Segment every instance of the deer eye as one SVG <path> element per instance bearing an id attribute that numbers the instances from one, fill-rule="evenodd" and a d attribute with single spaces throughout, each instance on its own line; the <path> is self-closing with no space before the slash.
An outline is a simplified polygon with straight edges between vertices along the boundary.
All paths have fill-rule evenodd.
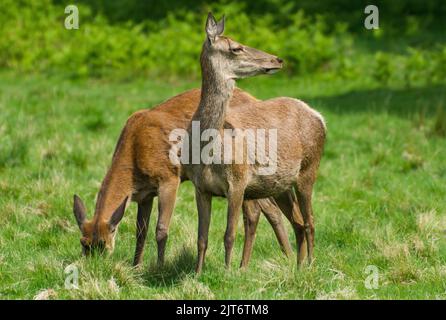
<path id="1" fill-rule="evenodd" d="M 80 242 L 82 246 L 87 248 L 91 246 L 90 245 L 85 239 L 81 239 Z"/>
<path id="2" fill-rule="evenodd" d="M 89 255 L 91 251 L 91 246 L 86 240 L 82 238 L 80 241 L 81 242 L 82 250 L 83 255 Z"/>
<path id="3" fill-rule="evenodd" d="M 237 47 L 233 48 L 230 48 L 231 52 L 235 54 L 243 52 L 243 47 Z"/>

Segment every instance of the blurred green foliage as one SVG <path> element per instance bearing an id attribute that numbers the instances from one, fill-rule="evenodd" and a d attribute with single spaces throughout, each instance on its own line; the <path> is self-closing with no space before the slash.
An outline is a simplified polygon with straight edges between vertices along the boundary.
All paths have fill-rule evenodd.
<path id="1" fill-rule="evenodd" d="M 305 0 L 294 2 L 275 0 L 241 1 L 233 2 L 221 0 L 210 5 L 201 0 L 167 1 L 110 0 L 66 2 L 59 0 L 2 0 L 0 7 L 0 66 L 20 70 L 25 72 L 62 73 L 75 77 L 129 77 L 140 76 L 185 77 L 198 78 L 200 70 L 198 60 L 204 35 L 204 21 L 207 11 L 212 10 L 217 17 L 226 14 L 227 18 L 226 34 L 243 43 L 276 54 L 286 61 L 285 72 L 290 75 L 315 73 L 330 77 L 352 78 L 366 77 L 386 83 L 395 79 L 404 80 L 408 86 L 420 83 L 437 83 L 446 80 L 446 47 L 442 30 L 446 7 L 444 2 L 435 0 L 423 1 L 375 1 L 380 10 L 380 30 L 371 31 L 363 28 L 365 1 L 330 0 L 318 2 Z M 80 21 L 80 30 L 66 30 L 64 26 L 65 14 L 64 9 L 67 4 L 75 4 L 79 7 Z M 416 40 L 405 42 L 394 51 L 381 45 L 405 37 Z M 379 43 L 374 47 L 370 48 L 370 43 Z M 431 37 L 423 37 L 428 31 Z M 369 44 L 368 49 L 360 43 Z"/>

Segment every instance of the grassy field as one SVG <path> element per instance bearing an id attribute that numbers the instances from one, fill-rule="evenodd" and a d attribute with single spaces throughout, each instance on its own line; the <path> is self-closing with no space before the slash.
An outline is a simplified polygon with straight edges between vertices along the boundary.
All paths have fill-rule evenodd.
<path id="1" fill-rule="evenodd" d="M 260 98 L 279 96 L 300 97 L 325 115 L 329 130 L 327 143 L 314 193 L 316 228 L 315 263 L 310 267 L 296 268 L 295 259 L 287 260 L 280 251 L 271 228 L 263 217 L 260 223 L 251 263 L 246 272 L 238 269 L 243 239 L 243 229 L 240 223 L 232 269 L 224 269 L 223 235 L 225 226 L 225 200 L 215 200 L 206 264 L 203 274 L 197 277 L 194 273 L 197 221 L 192 184 L 182 184 L 172 223 L 167 249 L 167 264 L 161 269 L 156 266 L 156 246 L 154 232 L 156 213 L 152 215 L 143 269 L 136 270 L 131 267 L 135 240 L 136 205 L 132 203 L 121 223 L 115 253 L 110 257 L 85 259 L 80 256 L 79 231 L 72 214 L 72 194 L 82 195 L 91 216 L 95 197 L 110 160 L 119 133 L 127 117 L 136 110 L 152 106 L 175 94 L 196 86 L 197 82 L 170 83 L 150 80 L 136 80 L 125 82 L 92 80 L 74 81 L 61 78 L 0 73 L 0 299 L 31 298 L 43 293 L 54 299 L 88 298 L 155 299 L 262 299 L 367 299 L 446 298 L 446 248 L 445 244 L 446 214 L 446 86 L 406 88 L 397 86 L 384 88 L 360 79 L 353 82 L 273 77 L 261 77 L 241 82 L 240 86 Z M 79 289 L 65 289 L 65 268 L 71 264 L 77 265 L 80 274 Z M 371 265 L 378 269 L 378 288 L 367 289 L 365 283 L 368 275 L 366 268 Z M 294 239 L 289 227 L 290 241 Z"/>

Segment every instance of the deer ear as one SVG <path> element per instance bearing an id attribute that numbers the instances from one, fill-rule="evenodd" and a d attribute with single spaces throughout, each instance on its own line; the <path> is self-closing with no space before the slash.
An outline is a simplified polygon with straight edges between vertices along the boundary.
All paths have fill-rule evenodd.
<path id="1" fill-rule="evenodd" d="M 126 205 L 127 202 L 129 197 L 127 196 L 121 204 L 114 212 L 111 217 L 109 221 L 109 225 L 111 229 L 114 229 L 119 223 L 123 217 L 125 211 Z"/>
<path id="2" fill-rule="evenodd" d="M 86 217 L 86 210 L 84 205 L 82 201 L 79 196 L 75 195 L 74 196 L 73 212 L 75 217 L 78 225 L 81 230 L 82 228 L 82 226 L 85 221 Z"/>
<path id="3" fill-rule="evenodd" d="M 225 15 L 223 15 L 223 17 L 221 19 L 217 24 L 217 36 L 219 36 L 223 34 L 225 26 Z"/>
<path id="4" fill-rule="evenodd" d="M 210 11 L 208 14 L 208 15 L 206 23 L 206 29 L 205 27 L 206 33 L 210 41 L 213 42 L 218 34 L 218 26 L 216 21 L 214 17 Z"/>

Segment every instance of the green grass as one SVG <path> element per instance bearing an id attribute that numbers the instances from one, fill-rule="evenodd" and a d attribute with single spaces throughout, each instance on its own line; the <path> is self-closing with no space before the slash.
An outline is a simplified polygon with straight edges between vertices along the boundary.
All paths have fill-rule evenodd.
<path id="1" fill-rule="evenodd" d="M 72 194 L 77 193 L 83 196 L 91 216 L 94 206 L 94 199 L 111 158 L 118 135 L 127 117 L 136 110 L 154 105 L 197 84 L 192 82 L 166 83 L 149 80 L 134 80 L 127 82 L 88 80 L 78 82 L 61 78 L 0 73 L 0 299 L 31 298 L 42 292 L 51 293 L 50 298 L 193 299 L 292 299 L 363 298 L 367 299 L 446 298 L 446 251 L 444 231 L 446 227 L 446 163 L 445 118 L 446 86 L 407 88 L 397 86 L 385 88 L 363 79 L 351 82 L 304 78 L 261 77 L 240 82 L 240 86 L 262 99 L 282 95 L 302 98 L 325 115 L 329 130 L 327 143 L 314 193 L 316 228 L 315 264 L 300 270 L 281 254 L 272 231 L 265 218 L 261 218 L 251 264 L 245 272 L 238 269 L 243 239 L 243 229 L 240 222 L 232 268 L 225 270 L 223 239 L 225 224 L 225 201 L 215 199 L 206 264 L 203 274 L 197 277 L 194 272 L 197 217 L 191 183 L 185 183 L 181 187 L 168 242 L 166 267 L 157 268 L 154 231 L 156 210 L 152 215 L 143 268 L 137 271 L 131 267 L 135 238 L 136 205 L 132 203 L 122 222 L 117 239 L 116 251 L 111 257 L 86 259 L 80 257 L 79 231 L 72 215 Z M 64 289 L 65 267 L 74 263 L 80 271 L 79 289 Z M 366 268 L 371 264 L 379 269 L 379 285 L 377 289 L 365 288 Z M 294 237 L 288 227 L 291 242 Z"/>

